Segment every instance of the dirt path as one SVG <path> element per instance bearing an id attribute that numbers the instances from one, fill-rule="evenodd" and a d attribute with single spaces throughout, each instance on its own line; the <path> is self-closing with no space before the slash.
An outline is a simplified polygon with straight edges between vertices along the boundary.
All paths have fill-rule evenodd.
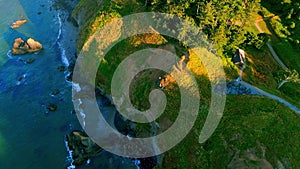
<path id="1" fill-rule="evenodd" d="M 281 103 L 289 108 L 298 114 L 300 114 L 300 109 L 292 104 L 281 98 L 275 95 L 269 93 L 260 89 L 259 88 L 248 83 L 243 81 L 242 79 L 242 75 L 244 70 L 246 66 L 246 65 L 241 68 L 243 69 L 240 69 L 240 73 L 239 77 L 235 80 L 235 82 L 241 85 L 250 90 L 250 93 L 253 93 L 258 95 L 262 95 L 277 101 Z"/>
<path id="2" fill-rule="evenodd" d="M 267 43 L 266 43 L 273 57 L 277 62 L 284 70 L 288 70 L 287 66 L 282 62 L 275 51 L 272 46 L 268 41 Z M 256 27 L 260 33 L 264 33 L 264 32 L 260 27 L 258 24 L 260 22 L 266 20 L 264 19 L 259 19 L 258 21 L 257 19 L 254 23 Z"/>
<path id="3" fill-rule="evenodd" d="M 277 62 L 284 70 L 288 70 L 287 66 L 282 62 L 274 50 L 272 46 L 268 41 L 267 43 L 266 43 L 273 57 Z"/>

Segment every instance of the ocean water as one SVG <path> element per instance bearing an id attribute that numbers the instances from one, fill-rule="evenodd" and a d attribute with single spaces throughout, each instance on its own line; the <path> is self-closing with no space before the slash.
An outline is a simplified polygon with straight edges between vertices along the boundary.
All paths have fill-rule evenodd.
<path id="1" fill-rule="evenodd" d="M 80 130 L 82 129 L 75 115 L 70 113 L 74 108 L 72 102 L 72 98 L 71 83 L 65 80 L 67 75 L 71 72 L 66 71 L 62 72 L 58 70 L 59 66 L 68 66 L 75 62 L 75 43 L 77 32 L 77 28 L 73 27 L 67 20 L 69 11 L 65 10 L 71 8 L 70 4 L 74 4 L 76 0 L 67 1 L 61 0 L 0 0 L 0 100 L 0 169 L 58 169 L 70 167 L 71 160 L 65 144 L 65 134 L 73 130 Z M 138 168 L 139 161 L 120 157 L 104 151 L 100 155 L 91 159 L 87 165 L 76 167 L 80 169 L 113 168 Z M 28 38 L 32 38 L 43 44 L 43 50 L 37 53 L 16 56 L 12 56 L 10 50 L 14 41 L 17 37 Z M 11 24 L 18 19 L 28 19 L 27 23 L 16 29 L 9 28 Z M 46 107 L 49 104 L 56 104 L 58 108 L 55 112 L 49 112 Z M 33 63 L 29 64 L 25 63 L 27 59 L 36 59 Z M 59 94 L 55 96 L 51 94 L 55 90 L 60 90 Z"/>
<path id="2" fill-rule="evenodd" d="M 68 131 L 75 129 L 80 129 L 76 116 L 71 113 L 73 106 L 71 99 L 71 84 L 65 80 L 65 76 L 70 72 L 59 72 L 58 66 L 67 66 L 74 60 L 76 33 L 76 29 L 67 24 L 62 24 L 66 21 L 67 16 L 65 11 L 55 10 L 52 6 L 54 2 L 43 0 L 0 0 L 0 97 L 0 169 L 15 169 L 66 168 L 69 164 L 66 158 L 68 154 L 65 147 L 64 136 Z M 11 56 L 10 50 L 14 40 L 16 37 L 32 38 L 42 43 L 44 49 L 38 53 L 15 56 Z M 14 21 L 22 18 L 27 19 L 27 23 L 16 29 L 9 28 Z M 46 106 L 51 103 L 58 105 L 57 112 L 48 112 Z M 51 92 L 57 88 L 60 92 L 58 95 L 52 97 Z M 31 64 L 26 64 L 26 60 L 32 58 L 36 60 Z"/>

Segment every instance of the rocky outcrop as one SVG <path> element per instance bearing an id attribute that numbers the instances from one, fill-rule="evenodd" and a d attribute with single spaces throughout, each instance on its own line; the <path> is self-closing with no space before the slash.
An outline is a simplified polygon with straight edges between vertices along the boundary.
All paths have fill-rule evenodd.
<path id="1" fill-rule="evenodd" d="M 73 152 L 72 153 L 73 165 L 77 166 L 81 165 L 86 164 L 88 159 L 98 154 L 102 151 L 102 148 L 100 147 L 96 144 L 84 133 L 80 131 L 72 131 L 66 135 L 66 138 L 68 149 Z"/>
<path id="2" fill-rule="evenodd" d="M 271 163 L 267 160 L 265 156 L 265 152 L 266 148 L 264 147 L 260 147 L 261 149 L 261 153 L 260 153 L 255 149 L 254 148 L 248 149 L 244 151 L 240 151 L 240 150 L 235 153 L 230 163 L 227 167 L 230 169 L 234 169 L 238 168 L 243 169 L 247 168 L 256 169 L 262 168 L 265 169 L 272 169 L 274 168 Z"/>
<path id="3" fill-rule="evenodd" d="M 15 55 L 20 55 L 28 53 L 33 53 L 38 51 L 42 49 L 42 44 L 41 44 L 38 42 L 30 38 L 27 40 L 23 40 L 22 38 L 18 38 L 16 39 L 15 39 L 12 49 L 12 54 Z"/>
<path id="4" fill-rule="evenodd" d="M 237 158 L 233 160 L 228 167 L 228 168 L 232 169 L 241 168 L 250 168 L 257 169 L 255 168 L 273 169 L 273 167 L 270 162 L 265 159 L 260 159 L 257 157 L 253 155 L 253 156 L 254 157 L 250 156 L 245 159 L 243 158 L 234 157 Z M 236 154 L 239 155 L 239 153 Z"/>
<path id="5" fill-rule="evenodd" d="M 21 19 L 23 20 L 19 20 L 13 23 L 12 22 L 11 28 L 15 28 L 14 29 L 19 27 L 27 22 L 27 20 L 25 19 Z"/>
<path id="6" fill-rule="evenodd" d="M 103 0 L 81 0 L 74 10 L 73 11 L 71 15 L 72 18 L 75 22 L 79 27 L 79 28 L 83 26 L 89 19 L 93 18 L 93 17 L 97 12 L 98 11 L 100 6 L 102 6 L 103 2 Z"/>

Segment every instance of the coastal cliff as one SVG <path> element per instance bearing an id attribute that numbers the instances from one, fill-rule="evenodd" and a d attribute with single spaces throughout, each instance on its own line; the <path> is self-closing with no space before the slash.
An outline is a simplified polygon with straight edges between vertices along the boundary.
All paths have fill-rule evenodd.
<path id="1" fill-rule="evenodd" d="M 299 143 L 298 139 L 291 138 L 287 140 L 282 136 L 288 137 L 286 131 L 291 131 L 299 134 L 299 118 L 290 110 L 273 100 L 259 96 L 249 96 L 244 92 L 240 95 L 228 95 L 223 118 L 213 136 L 206 142 L 201 145 L 198 141 L 198 137 L 206 117 L 209 110 L 211 86 L 206 71 L 201 62 L 196 57 L 191 54 L 187 64 L 196 75 L 200 88 L 202 106 L 199 109 L 199 116 L 195 126 L 182 142 L 172 149 L 164 154 L 164 158 L 161 164 L 161 168 L 190 168 L 202 166 L 202 168 L 241 168 L 245 167 L 262 168 L 287 168 L 299 165 L 297 151 L 293 145 L 297 145 Z M 85 42 L 95 31 L 103 26 L 113 18 L 127 15 L 136 12 L 142 12 L 145 7 L 141 1 L 103 1 L 81 0 L 72 15 L 80 29 L 77 41 L 77 49 L 80 51 Z M 182 56 L 186 49 L 166 38 L 163 44 L 159 43 L 165 37 L 157 36 L 154 38 L 143 38 L 150 35 L 143 35 L 125 40 L 115 45 L 105 59 L 107 63 L 102 65 L 101 70 L 97 74 L 96 85 L 105 93 L 110 93 L 109 88 L 114 71 L 120 62 L 130 54 L 141 49 L 149 47 L 150 45 L 142 39 L 155 39 L 157 42 L 151 44 L 151 47 L 157 48 L 169 45 L 177 51 L 173 52 Z M 151 90 L 157 88 L 157 79 L 163 75 L 161 72 L 152 72 L 148 74 L 139 74 L 140 79 L 133 81 L 131 89 L 134 94 L 132 98 L 133 105 L 143 110 L 149 108 L 149 102 L 147 99 Z M 164 87 L 164 91 L 170 98 L 165 111 L 166 115 L 159 119 L 157 125 L 162 128 L 161 132 L 172 125 L 177 117 L 178 106 L 180 103 L 177 99 L 178 86 L 174 85 L 173 88 Z M 121 117 L 115 121 L 121 127 L 117 128 L 124 131 L 125 135 L 129 133 L 134 136 L 148 137 L 153 131 L 152 125 L 137 125 L 133 128 L 127 127 L 128 121 L 123 122 Z M 230 73 L 237 69 L 224 58 L 224 68 Z M 247 71 L 254 71 L 265 67 L 260 65 L 256 67 L 250 63 Z M 258 64 L 270 65 L 274 64 L 263 60 L 265 56 L 254 62 Z M 256 73 L 246 72 L 250 76 L 257 76 L 257 71 Z M 292 146 L 283 146 L 282 142 L 286 141 Z M 229 80 L 237 74 L 227 75 Z M 255 56 L 247 56 L 250 62 L 252 57 L 255 61 Z M 140 78 L 150 75 L 147 80 Z M 264 73 L 272 70 L 266 70 Z M 140 44 L 136 46 L 133 44 Z M 136 130 L 133 132 L 129 130 Z"/>

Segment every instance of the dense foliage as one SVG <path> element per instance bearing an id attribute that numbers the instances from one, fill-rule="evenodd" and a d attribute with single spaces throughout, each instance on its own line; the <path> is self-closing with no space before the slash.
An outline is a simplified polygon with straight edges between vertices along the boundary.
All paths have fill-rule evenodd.
<path id="1" fill-rule="evenodd" d="M 238 47 L 246 41 L 253 41 L 253 37 L 259 41 L 261 39 L 256 35 L 252 33 L 250 37 L 248 32 L 243 28 L 245 23 L 250 19 L 250 12 L 256 12 L 259 8 L 259 0 L 226 0 L 222 1 L 214 0 L 205 0 L 201 1 L 189 0 L 181 0 L 177 1 L 165 0 L 152 0 L 152 1 L 148 8 L 152 11 L 156 11 L 175 14 L 180 17 L 184 17 L 193 22 L 201 28 L 204 33 L 208 35 L 209 39 L 211 40 L 219 54 L 225 53 L 232 54 L 235 50 Z M 254 43 L 249 44 L 261 48 Z"/>

